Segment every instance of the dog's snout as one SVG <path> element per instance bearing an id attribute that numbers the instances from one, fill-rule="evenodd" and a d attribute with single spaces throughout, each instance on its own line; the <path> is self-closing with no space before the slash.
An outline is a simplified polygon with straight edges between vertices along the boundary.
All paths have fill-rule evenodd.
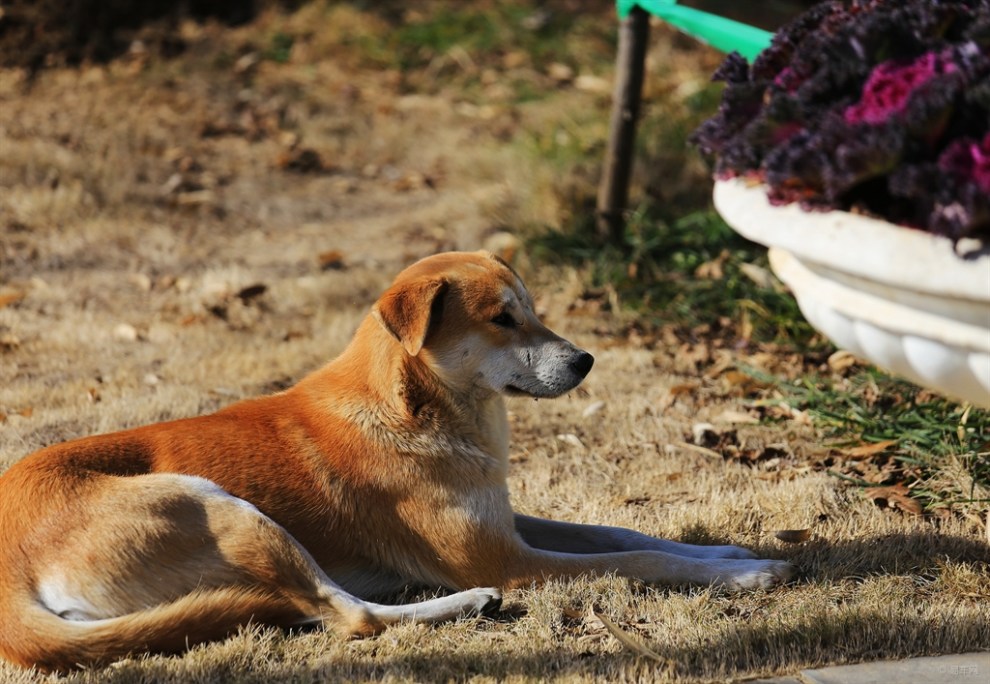
<path id="1" fill-rule="evenodd" d="M 569 363 L 569 366 L 573 372 L 583 378 L 590 372 L 594 362 L 594 357 L 589 353 L 581 351 L 578 356 Z"/>

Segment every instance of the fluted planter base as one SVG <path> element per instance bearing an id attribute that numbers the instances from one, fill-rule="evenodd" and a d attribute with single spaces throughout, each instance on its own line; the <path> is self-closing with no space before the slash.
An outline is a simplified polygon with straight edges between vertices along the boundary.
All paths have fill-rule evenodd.
<path id="1" fill-rule="evenodd" d="M 847 212 L 807 212 L 796 205 L 772 206 L 766 198 L 765 188 L 736 179 L 716 182 L 713 200 L 718 211 L 732 228 L 747 238 L 770 247 L 771 268 L 791 290 L 807 320 L 840 347 L 919 384 L 985 408 L 990 408 L 990 253 L 976 251 L 976 245 L 959 244 L 956 249 L 948 239 Z"/>

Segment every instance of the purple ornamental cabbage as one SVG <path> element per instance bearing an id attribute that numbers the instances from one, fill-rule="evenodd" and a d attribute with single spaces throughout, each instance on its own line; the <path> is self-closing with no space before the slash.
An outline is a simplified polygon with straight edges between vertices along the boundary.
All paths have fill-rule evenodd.
<path id="1" fill-rule="evenodd" d="M 990 133 L 980 141 L 968 138 L 959 139 L 954 141 L 943 151 L 938 160 L 937 164 L 940 169 L 953 176 L 959 182 L 976 186 L 985 193 L 990 194 Z"/>
<path id="2" fill-rule="evenodd" d="M 714 157 L 717 178 L 750 177 L 767 184 L 770 200 L 776 203 L 800 202 L 807 208 L 853 210 L 958 239 L 971 236 L 990 243 L 990 0 L 833 0 L 816 6 L 777 33 L 771 45 L 750 64 L 738 54 L 730 54 L 713 78 L 727 82 L 719 112 L 696 131 L 693 139 L 706 154 Z"/>
<path id="3" fill-rule="evenodd" d="M 957 67 L 952 61 L 934 53 L 930 52 L 906 64 L 893 60 L 881 63 L 873 69 L 864 85 L 860 101 L 846 108 L 843 114 L 846 122 L 852 124 L 864 123 L 876 125 L 883 124 L 895 117 L 904 115 L 911 97 L 935 78 L 958 71 Z"/>

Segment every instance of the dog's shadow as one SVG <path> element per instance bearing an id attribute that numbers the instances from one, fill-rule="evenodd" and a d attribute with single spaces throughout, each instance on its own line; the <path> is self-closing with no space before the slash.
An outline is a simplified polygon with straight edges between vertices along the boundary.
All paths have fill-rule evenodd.
<path id="1" fill-rule="evenodd" d="M 896 659 L 918 655 L 919 647 L 928 654 L 948 653 L 985 648 L 988 626 L 964 616 L 935 624 L 925 615 L 909 616 L 892 625 L 887 614 L 857 611 L 837 625 L 817 625 L 814 614 L 788 626 L 751 626 L 743 622 L 691 646 L 672 646 L 659 641 L 647 645 L 661 658 L 662 663 L 616 647 L 608 640 L 575 654 L 570 648 L 537 649 L 515 645 L 510 651 L 496 629 L 477 633 L 473 647 L 444 649 L 441 641 L 426 649 L 411 644 L 407 650 L 386 655 L 338 653 L 324 657 L 311 655 L 303 662 L 270 662 L 264 657 L 260 667 L 232 667 L 230 661 L 194 659 L 188 667 L 171 657 L 131 661 L 88 674 L 99 679 L 80 677 L 79 682 L 99 681 L 108 684 L 131 684 L 137 681 L 170 682 L 203 681 L 258 682 L 281 681 L 291 682 L 426 681 L 462 682 L 478 678 L 497 681 L 520 678 L 527 681 L 546 680 L 639 681 L 694 679 L 726 681 L 763 676 L 792 674 L 803 669 L 881 659 Z M 923 641 L 891 637 L 892 628 L 902 635 L 925 635 Z M 737 654 L 730 661 L 712 654 L 722 652 Z"/>
<path id="2" fill-rule="evenodd" d="M 948 563 L 963 563 L 982 566 L 984 572 L 990 572 L 990 545 L 976 538 L 940 534 L 936 529 L 903 533 L 891 533 L 859 539 L 833 541 L 813 536 L 809 541 L 796 545 L 770 543 L 754 549 L 761 557 L 783 558 L 798 567 L 798 581 L 806 583 L 829 582 L 883 576 L 914 576 L 924 578 L 932 578 L 939 575 Z"/>
<path id="3" fill-rule="evenodd" d="M 943 534 L 933 527 L 908 533 L 900 532 L 875 535 L 861 538 L 833 540 L 812 530 L 808 541 L 795 544 L 770 539 L 747 547 L 761 558 L 786 560 L 798 567 L 798 582 L 810 583 L 888 575 L 930 575 L 938 573 L 945 562 L 969 563 L 990 565 L 990 545 L 977 538 Z M 686 529 L 679 540 L 690 544 L 713 545 L 733 544 L 737 542 L 698 524 Z"/>

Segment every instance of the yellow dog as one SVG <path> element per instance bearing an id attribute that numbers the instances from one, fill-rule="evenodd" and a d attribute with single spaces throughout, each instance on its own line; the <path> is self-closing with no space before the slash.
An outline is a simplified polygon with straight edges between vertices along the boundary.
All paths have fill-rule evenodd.
<path id="1" fill-rule="evenodd" d="M 280 626 L 323 624 L 349 634 L 369 634 L 402 620 L 433 622 L 498 606 L 501 591 L 554 577 L 613 572 L 651 582 L 719 584 L 732 588 L 769 587 L 791 576 L 788 563 L 754 559 L 751 552 L 732 546 L 700 547 L 657 539 L 624 529 L 555 522 L 514 514 L 506 487 L 509 435 L 502 395 L 556 397 L 577 386 L 591 369 L 594 358 L 541 325 L 522 281 L 504 262 L 486 253 L 447 253 L 425 259 L 404 270 L 374 306 L 341 356 L 282 393 L 236 403 L 214 414 L 82 439 L 46 448 L 16 463 L 0 479 L 0 655 L 22 665 L 57 671 L 103 663 L 140 651 L 179 651 L 194 643 L 221 638 L 249 621 Z M 416 604 L 388 606 L 361 599 L 412 584 L 462 591 Z"/>

